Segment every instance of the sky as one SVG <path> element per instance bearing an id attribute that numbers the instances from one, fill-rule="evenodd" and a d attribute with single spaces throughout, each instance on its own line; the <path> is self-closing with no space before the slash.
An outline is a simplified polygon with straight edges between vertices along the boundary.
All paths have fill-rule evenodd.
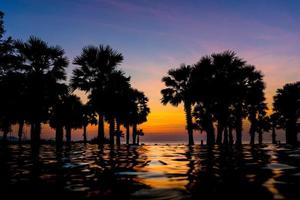
<path id="1" fill-rule="evenodd" d="M 161 79 L 170 68 L 178 67 L 181 63 L 194 64 L 203 56 L 226 50 L 232 50 L 263 73 L 266 84 L 266 96 L 269 108 L 272 108 L 272 97 L 278 88 L 282 87 L 285 83 L 298 81 L 300 76 L 300 1 L 294 0 L 221 0 L 213 1 L 151 0 L 45 0 L 0 0 L 0 8 L 5 14 L 5 21 L 6 35 L 25 40 L 31 35 L 37 36 L 48 42 L 49 45 L 59 45 L 63 47 L 71 63 L 74 57 L 80 54 L 82 47 L 89 45 L 107 44 L 122 53 L 125 59 L 119 67 L 131 76 L 132 86 L 145 92 L 148 97 L 151 111 L 148 121 L 141 126 L 149 140 L 167 138 L 171 135 L 175 138 L 186 138 L 183 108 L 180 106 L 176 108 L 169 105 L 165 106 L 160 104 L 162 84 Z M 67 70 L 69 77 L 76 66 L 70 64 Z M 90 127 L 90 137 L 96 134 L 96 127 Z M 75 137 L 81 137 L 80 131 L 76 131 Z M 85 98 L 82 92 L 78 93 L 85 102 Z M 49 137 L 55 136 L 49 133 Z"/>

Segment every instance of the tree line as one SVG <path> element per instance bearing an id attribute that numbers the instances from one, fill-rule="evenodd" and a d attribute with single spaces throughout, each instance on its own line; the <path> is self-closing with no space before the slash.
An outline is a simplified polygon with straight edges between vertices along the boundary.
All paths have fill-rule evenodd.
<path id="1" fill-rule="evenodd" d="M 73 63 L 77 67 L 72 71 L 71 81 L 67 82 L 66 72 L 69 62 L 64 50 L 59 46 L 52 46 L 38 37 L 32 36 L 26 41 L 12 39 L 11 37 L 4 38 L 3 14 L 0 10 L 0 90 L 1 94 L 0 103 L 0 128 L 3 133 L 2 138 L 5 142 L 13 124 L 18 124 L 18 138 L 22 141 L 24 124 L 30 124 L 31 143 L 35 145 L 40 143 L 42 123 L 48 123 L 55 131 L 55 137 L 57 145 L 62 145 L 65 131 L 67 144 L 71 142 L 72 129 L 83 128 L 83 140 L 87 143 L 87 125 L 92 124 L 98 124 L 97 143 L 102 144 L 108 142 L 112 144 L 120 144 L 122 135 L 121 126 L 126 128 L 126 143 L 129 144 L 131 137 L 133 145 L 137 143 L 139 135 L 143 134 L 142 130 L 138 129 L 138 125 L 146 121 L 150 110 L 148 106 L 148 99 L 143 92 L 131 87 L 130 78 L 119 67 L 123 60 L 123 55 L 109 46 L 102 45 L 96 46 L 87 46 L 83 48 L 81 54 L 73 59 Z M 85 91 L 89 101 L 84 105 L 78 96 L 73 93 L 77 89 Z M 109 138 L 105 138 L 104 127 L 105 120 L 109 125 Z M 132 126 L 132 136 L 129 131 Z"/>
<path id="2" fill-rule="evenodd" d="M 242 145 L 242 140 L 243 122 L 247 119 L 250 124 L 249 132 L 250 134 L 250 145 L 255 143 L 256 134 L 258 134 L 258 142 L 260 145 L 263 141 L 263 132 L 272 130 L 272 142 L 277 144 L 276 133 L 276 129 L 285 129 L 286 133 L 286 142 L 289 144 L 297 144 L 297 135 L 300 130 L 300 82 L 289 83 L 278 89 L 274 97 L 272 112 L 268 117 L 264 91 L 265 85 L 262 72 L 257 70 L 254 66 L 249 64 L 244 60 L 238 57 L 234 51 L 226 51 L 221 53 L 214 53 L 210 55 L 202 57 L 196 64 L 190 65 L 183 64 L 178 68 L 169 70 L 166 76 L 162 78 L 165 88 L 161 90 L 162 98 L 161 100 L 162 104 L 170 104 L 176 106 L 183 102 L 186 119 L 186 127 L 188 134 L 188 144 L 194 145 L 193 130 L 205 131 L 207 135 L 207 145 L 220 144 L 231 144 Z"/>

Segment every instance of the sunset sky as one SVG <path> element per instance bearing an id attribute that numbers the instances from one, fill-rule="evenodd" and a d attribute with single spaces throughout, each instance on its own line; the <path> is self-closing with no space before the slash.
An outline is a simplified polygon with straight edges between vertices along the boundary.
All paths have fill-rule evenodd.
<path id="1" fill-rule="evenodd" d="M 183 107 L 164 106 L 160 104 L 160 90 L 164 87 L 160 80 L 170 68 L 177 67 L 182 63 L 192 64 L 198 61 L 201 56 L 230 49 L 236 51 L 238 55 L 257 67 L 265 76 L 267 101 L 270 108 L 275 91 L 285 83 L 300 80 L 300 1 L 294 0 L 285 1 L 281 0 L 258 1 L 250 0 L 241 1 L 227 0 L 212 1 L 140 0 L 131 1 L 119 0 L 0 0 L 0 8 L 5 14 L 5 20 L 6 35 L 25 40 L 31 35 L 38 36 L 52 45 L 61 45 L 64 49 L 71 62 L 75 56 L 80 54 L 82 47 L 88 45 L 108 44 L 123 54 L 125 59 L 120 67 L 131 77 L 133 87 L 143 90 L 150 99 L 149 103 L 151 110 L 148 122 L 142 126 L 147 136 L 154 137 L 171 134 L 185 137 Z M 75 66 L 71 64 L 67 70 L 70 75 Z M 93 135 L 97 131 L 91 127 L 90 131 Z M 79 93 L 83 99 L 84 95 Z"/>

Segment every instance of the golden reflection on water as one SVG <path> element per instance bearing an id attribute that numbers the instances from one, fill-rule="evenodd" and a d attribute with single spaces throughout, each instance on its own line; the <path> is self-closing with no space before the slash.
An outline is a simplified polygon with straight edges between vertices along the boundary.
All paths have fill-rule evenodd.
<path id="1" fill-rule="evenodd" d="M 285 199 L 285 198 L 278 189 L 277 186 L 277 184 L 281 182 L 277 181 L 278 178 L 283 175 L 283 170 L 286 169 L 292 169 L 293 167 L 282 164 L 278 161 L 278 149 L 273 145 L 269 145 L 267 149 L 269 151 L 265 152 L 270 156 L 269 159 L 269 163 L 266 168 L 267 168 L 271 169 L 272 173 L 272 176 L 263 183 L 263 186 L 267 188 L 271 193 L 272 194 L 274 199 Z"/>
<path id="2" fill-rule="evenodd" d="M 279 170 L 272 170 L 272 172 L 274 176 L 268 179 L 263 185 L 264 186 L 271 192 L 275 200 L 276 199 L 285 199 L 285 197 L 281 194 L 279 190 L 277 189 L 276 184 L 277 183 L 276 178 L 280 177 L 282 174 L 283 173 Z"/>
<path id="3" fill-rule="evenodd" d="M 142 167 L 135 167 L 134 169 L 139 172 L 144 172 L 138 177 L 139 181 L 153 188 L 172 188 L 185 189 L 185 187 L 188 183 L 187 177 L 188 169 L 188 161 L 186 157 L 185 152 L 187 151 L 186 146 L 174 146 L 174 148 L 170 148 L 169 146 L 163 146 L 157 145 L 159 146 L 143 146 L 147 153 L 148 162 L 146 166 Z"/>

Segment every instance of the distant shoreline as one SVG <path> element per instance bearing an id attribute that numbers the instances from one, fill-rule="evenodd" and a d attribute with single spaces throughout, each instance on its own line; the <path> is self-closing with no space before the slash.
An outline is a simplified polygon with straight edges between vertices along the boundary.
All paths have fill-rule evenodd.
<path id="1" fill-rule="evenodd" d="M 157 145 L 164 146 L 182 145 L 189 146 L 186 142 L 168 141 L 170 142 L 142 142 L 142 143 L 138 145 L 136 144 L 128 144 L 122 143 L 121 146 L 127 145 L 130 146 L 141 146 L 146 145 L 153 146 Z M 8 141 L 4 143 L 4 142 L 0 140 L 0 145 L 16 145 L 20 144 L 23 145 L 27 145 L 31 144 L 31 141 L 29 140 L 18 142 L 20 141 Z M 41 145 L 54 145 L 57 143 L 53 140 L 42 140 L 40 144 Z M 73 141 L 72 140 L 71 145 L 76 144 L 84 144 L 84 141 Z M 207 144 L 206 143 L 200 144 L 202 143 L 196 143 L 193 145 L 198 146 L 207 146 Z M 270 145 L 273 143 L 271 142 L 265 142 L 267 143 L 259 144 L 253 144 L 256 145 L 262 145 L 260 146 L 266 145 Z M 99 143 L 89 141 L 85 143 L 88 144 L 97 144 Z M 279 142 L 279 143 L 273 145 L 287 145 L 287 143 L 283 143 Z M 249 142 L 245 142 L 241 144 L 244 145 L 250 145 Z M 223 144 L 218 145 L 216 144 L 213 146 L 227 146 Z M 229 146 L 237 146 L 234 144 L 232 145 L 226 145 Z M 109 143 L 104 143 L 104 145 L 109 145 Z M 299 141 L 296 145 L 299 145 L 300 143 Z M 65 145 L 68 145 L 66 144 L 68 143 L 64 142 Z"/>

